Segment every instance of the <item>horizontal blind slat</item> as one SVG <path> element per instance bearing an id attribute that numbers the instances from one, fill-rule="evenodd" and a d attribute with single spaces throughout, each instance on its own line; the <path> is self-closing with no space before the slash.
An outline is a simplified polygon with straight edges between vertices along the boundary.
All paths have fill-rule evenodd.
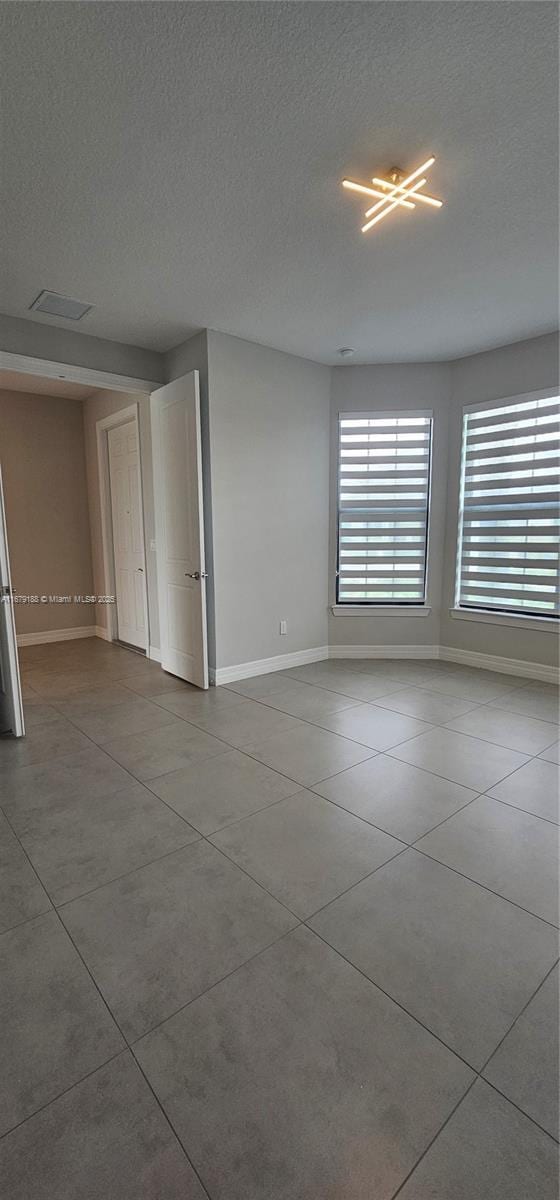
<path id="1" fill-rule="evenodd" d="M 472 412 L 465 414 L 462 477 L 461 552 L 459 558 L 459 602 L 475 607 L 551 612 L 558 606 L 558 532 L 560 465 L 560 404 L 557 397 L 541 401 L 525 401 Z"/>
<path id="2" fill-rule="evenodd" d="M 338 599 L 383 600 L 390 602 L 409 597 L 414 600 L 423 599 L 425 582 L 425 557 L 431 435 L 431 417 L 365 415 L 339 418 L 338 559 Z"/>

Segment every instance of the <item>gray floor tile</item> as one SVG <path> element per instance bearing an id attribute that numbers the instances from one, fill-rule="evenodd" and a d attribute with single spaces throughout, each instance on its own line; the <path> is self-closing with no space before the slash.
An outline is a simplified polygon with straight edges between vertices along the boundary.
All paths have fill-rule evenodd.
<path id="1" fill-rule="evenodd" d="M 437 728 L 391 750 L 392 755 L 401 760 L 480 792 L 488 789 L 528 761 L 528 757 L 512 750 L 496 746 L 478 739 L 442 728 Z"/>
<path id="2" fill-rule="evenodd" d="M 480 1070 L 558 956 L 555 930 L 488 891 L 411 849 L 341 896 L 310 921 L 311 927 L 474 1068 Z"/>
<path id="3" fill-rule="evenodd" d="M 308 930 L 299 929 L 243 967 L 135 1047 L 142 1066 L 214 1200 L 318 1200 L 344 1196 L 344 1200 L 388 1200 L 468 1086 L 473 1075 L 468 1068 Z"/>
<path id="4" fill-rule="evenodd" d="M 312 685 L 335 691 L 336 693 L 366 702 L 399 689 L 400 682 L 386 675 L 380 675 L 370 678 L 362 672 L 355 669 L 349 670 L 343 663 L 329 662 L 316 664 L 306 667 L 296 668 L 286 674 L 293 674 L 294 678 Z"/>
<path id="5" fill-rule="evenodd" d="M 281 733 L 245 747 L 247 753 L 305 786 L 313 784 L 374 755 L 370 748 L 315 727 L 303 724 L 287 733 Z"/>
<path id="6" fill-rule="evenodd" d="M 118 683 L 108 683 L 104 686 L 98 686 L 81 690 L 73 693 L 71 697 L 53 702 L 53 707 L 69 720 L 77 722 L 82 718 L 96 712 L 108 710 L 125 703 L 129 703 L 133 697 L 129 689 Z"/>
<path id="7" fill-rule="evenodd" d="M 355 701 L 351 698 L 329 690 L 295 681 L 289 684 L 281 691 L 267 697 L 265 703 L 269 706 L 298 718 L 312 722 L 324 716 L 353 706 Z"/>
<path id="8" fill-rule="evenodd" d="M 68 698 L 78 693 L 97 687 L 105 686 L 111 674 L 111 670 L 104 667 L 99 667 L 94 670 L 85 670 L 81 668 L 56 673 L 34 670 L 25 675 L 25 680 L 43 699 L 47 699 L 51 703 Z"/>
<path id="9" fill-rule="evenodd" d="M 558 724 L 560 695 L 558 688 L 548 684 L 529 684 L 528 686 L 510 691 L 495 701 L 493 706 L 525 716 Z"/>
<path id="10" fill-rule="evenodd" d="M 38 698 L 28 698 L 24 704 L 24 716 L 26 733 L 38 726 L 46 724 L 60 719 L 60 714 L 56 708 Z"/>
<path id="11" fill-rule="evenodd" d="M 123 791 L 94 799 L 77 795 L 70 798 L 51 798 L 48 802 L 39 796 L 19 806 L 12 819 L 15 830 L 54 903 L 61 904 L 198 839 L 199 834 L 140 783 L 132 780 Z"/>
<path id="12" fill-rule="evenodd" d="M 136 674 L 122 676 L 119 680 L 120 685 L 135 693 L 149 698 L 156 697 L 162 694 L 168 694 L 173 691 L 180 692 L 189 692 L 193 686 L 183 680 L 173 676 L 160 669 L 159 675 L 150 675 L 146 677 Z"/>
<path id="13" fill-rule="evenodd" d="M 31 728 L 25 737 L 17 739 L 5 737 L 0 740 L 0 777 L 9 778 L 18 770 L 29 765 L 45 763 L 89 748 L 91 743 L 65 719 L 60 716 L 56 720 Z"/>
<path id="14" fill-rule="evenodd" d="M 14 772 L 2 801 L 6 813 L 11 818 L 21 804 L 27 805 L 31 801 L 69 798 L 76 796 L 93 798 L 114 793 L 127 787 L 131 780 L 130 775 L 101 750 L 88 742 L 88 749 L 38 766 L 23 767 Z"/>
<path id="15" fill-rule="evenodd" d="M 442 724 L 455 717 L 459 716 L 473 708 L 473 702 L 452 696 L 445 696 L 441 693 L 425 690 L 430 686 L 426 683 L 422 689 L 420 686 L 403 689 L 388 696 L 377 700 L 377 704 L 393 711 L 433 724 Z"/>
<path id="16" fill-rule="evenodd" d="M 217 712 L 243 702 L 245 698 L 223 688 L 217 688 L 213 687 L 206 690 L 195 688 L 185 691 L 174 691 L 157 695 L 156 702 L 163 708 L 187 721 L 194 720 L 199 716 L 211 716 Z"/>
<path id="17" fill-rule="evenodd" d="M 420 687 L 429 687 L 429 682 L 436 673 L 449 675 L 455 673 L 457 669 L 454 663 L 445 665 L 431 660 L 420 660 L 416 661 L 406 660 L 368 659 L 370 660 L 355 660 L 354 669 L 371 677 L 380 676 L 393 681 L 402 688 L 409 684 Z"/>
<path id="18" fill-rule="evenodd" d="M 484 1076 L 509 1099 L 558 1140 L 559 1134 L 559 989 L 558 967 L 549 976 L 515 1024 L 485 1069 Z"/>
<path id="19" fill-rule="evenodd" d="M 51 903 L 5 817 L 0 812 L 0 933 L 51 909 Z"/>
<path id="20" fill-rule="evenodd" d="M 457 669 L 456 673 L 436 675 L 430 685 L 432 691 L 450 695 L 481 703 L 485 703 L 504 695 L 512 688 L 511 677 L 497 674 L 493 677 L 491 672 L 481 672 L 477 670 L 473 673 Z"/>
<path id="21" fill-rule="evenodd" d="M 239 751 L 232 750 L 216 757 L 150 781 L 150 788 L 198 830 L 206 835 L 299 791 L 299 785 Z"/>
<path id="22" fill-rule="evenodd" d="M 317 723 L 337 734 L 356 741 L 377 751 L 387 750 L 408 740 L 430 730 L 431 726 L 414 718 L 391 712 L 387 709 L 374 704 L 362 704 L 318 719 Z"/>
<path id="23" fill-rule="evenodd" d="M 558 726 L 513 713 L 509 713 L 490 706 L 481 706 L 466 714 L 448 721 L 446 727 L 526 754 L 535 755 L 552 744 L 556 738 Z"/>
<path id="24" fill-rule="evenodd" d="M 238 702 L 230 702 L 210 714 L 198 713 L 191 718 L 193 722 L 213 736 L 222 740 L 235 748 L 242 749 L 250 743 L 273 735 L 302 727 L 302 723 L 290 716 L 270 708 L 263 704 L 244 698 L 238 698 Z M 228 697 L 233 697 L 235 693 L 228 693 Z"/>
<path id="25" fill-rule="evenodd" d="M 559 785 L 558 770 L 555 764 L 541 757 L 533 759 L 491 789 L 489 794 L 499 800 L 551 821 L 559 823 Z"/>
<path id="26" fill-rule="evenodd" d="M 231 691 L 244 697 L 259 700 L 279 692 L 286 688 L 291 688 L 296 681 L 286 677 L 285 672 L 279 671 L 252 677 L 230 683 L 223 690 Z"/>
<path id="27" fill-rule="evenodd" d="M 557 765 L 560 763 L 560 741 L 555 741 L 557 742 L 541 753 L 540 757 Z"/>
<path id="28" fill-rule="evenodd" d="M 0 1191 L 6 1200 L 203 1200 L 206 1195 L 145 1080 L 129 1052 L 125 1052 L 84 1080 L 11 1133 L 0 1144 Z"/>
<path id="29" fill-rule="evenodd" d="M 552 824 L 483 795 L 427 835 L 417 844 L 419 849 L 554 925 L 558 922 L 558 871 L 556 830 Z"/>
<path id="30" fill-rule="evenodd" d="M 380 754 L 314 786 L 313 790 L 405 842 L 413 842 L 473 799 L 478 793 L 385 755 Z"/>
<path id="31" fill-rule="evenodd" d="M 209 735 L 200 729 L 183 721 L 141 734 L 132 734 L 104 743 L 104 748 L 110 756 L 141 781 L 147 781 L 163 774 L 178 770 L 194 762 L 208 758 L 227 751 L 226 744 Z"/>
<path id="32" fill-rule="evenodd" d="M 118 1052 L 125 1044 L 73 946 L 53 911 L 3 934 L 0 939 L 0 1029 L 0 1134 L 11 1128 Z"/>
<path id="33" fill-rule="evenodd" d="M 211 837 L 212 842 L 222 850 L 290 909 L 303 919 L 323 906 L 347 888 L 404 848 L 399 842 L 311 792 L 300 792 L 275 805 L 222 830 Z"/>
<path id="34" fill-rule="evenodd" d="M 292 927 L 295 918 L 214 848 L 200 841 L 62 907 L 61 915 L 117 1020 L 129 1040 L 137 1038 Z"/>
<path id="35" fill-rule="evenodd" d="M 132 734 L 143 733 L 177 723 L 179 719 L 162 707 L 143 698 L 131 696 L 129 701 L 112 706 L 106 711 L 100 710 L 72 718 L 75 725 L 93 741 L 102 745 L 106 742 Z"/>
<path id="36" fill-rule="evenodd" d="M 518 1200 L 558 1200 L 557 1147 L 552 1140 L 480 1079 L 451 1118 L 399 1194 L 399 1200 Z"/>

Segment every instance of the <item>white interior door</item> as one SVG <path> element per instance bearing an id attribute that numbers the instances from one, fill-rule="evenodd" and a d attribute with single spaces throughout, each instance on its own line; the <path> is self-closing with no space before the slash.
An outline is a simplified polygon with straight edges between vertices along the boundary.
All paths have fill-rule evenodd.
<path id="1" fill-rule="evenodd" d="M 199 383 L 198 371 L 194 371 L 153 392 L 151 402 L 154 464 L 154 488 L 158 585 L 162 668 L 203 688 L 208 688 L 208 671 L 206 617 L 206 577 L 205 573 Z"/>
<path id="2" fill-rule="evenodd" d="M 1 469 L 0 470 L 0 733 L 10 732 L 17 737 L 23 736 L 25 732 L 14 614 L 4 502 Z"/>
<path id="3" fill-rule="evenodd" d="M 119 640 L 142 649 L 147 650 L 147 612 L 139 445 L 137 421 L 131 421 L 108 430 L 108 448 L 111 503 L 118 636 Z"/>

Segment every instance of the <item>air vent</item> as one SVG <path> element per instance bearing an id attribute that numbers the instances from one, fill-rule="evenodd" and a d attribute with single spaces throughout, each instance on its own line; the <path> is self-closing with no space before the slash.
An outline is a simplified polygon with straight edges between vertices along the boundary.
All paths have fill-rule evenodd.
<path id="1" fill-rule="evenodd" d="M 43 290 L 37 297 L 30 306 L 30 310 L 34 310 L 51 315 L 74 321 L 79 321 L 92 309 L 93 305 L 55 293 L 51 291 Z"/>

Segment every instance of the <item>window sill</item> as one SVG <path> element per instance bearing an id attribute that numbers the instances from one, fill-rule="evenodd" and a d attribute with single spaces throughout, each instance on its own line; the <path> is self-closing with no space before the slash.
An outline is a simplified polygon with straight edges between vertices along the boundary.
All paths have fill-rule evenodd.
<path id="1" fill-rule="evenodd" d="M 510 626 L 521 629 L 540 631 L 547 631 L 558 635 L 558 623 L 555 618 L 548 618 L 528 616 L 522 614 L 500 613 L 492 611 L 457 608 L 450 608 L 449 613 L 452 618 L 475 622 L 480 622 L 503 626 Z"/>
<path id="2" fill-rule="evenodd" d="M 432 611 L 431 606 L 425 605 L 343 605 L 335 604 L 331 606 L 331 611 L 334 616 L 353 617 L 359 616 L 370 618 L 375 615 L 385 617 L 389 616 L 396 617 L 428 617 Z"/>

